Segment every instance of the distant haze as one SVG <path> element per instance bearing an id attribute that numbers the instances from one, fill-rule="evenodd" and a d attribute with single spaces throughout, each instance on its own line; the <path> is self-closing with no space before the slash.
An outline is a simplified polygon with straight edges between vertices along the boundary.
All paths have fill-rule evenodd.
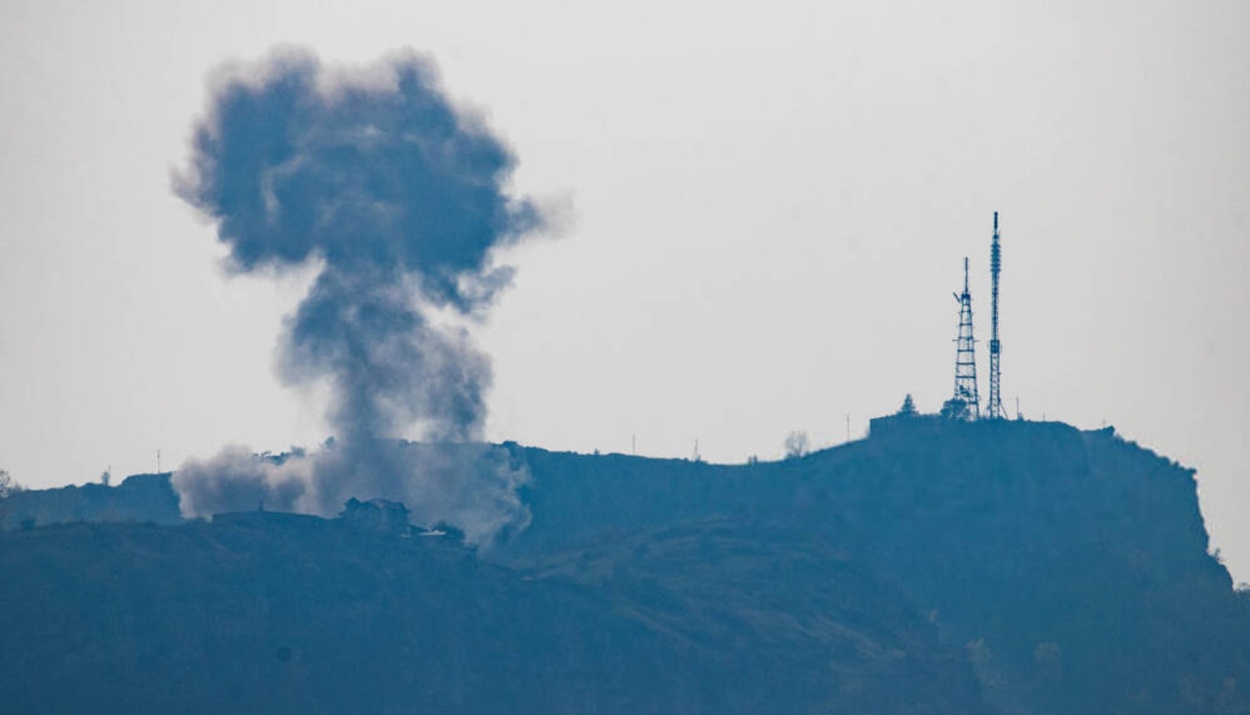
<path id="1" fill-rule="evenodd" d="M 951 392 L 962 258 L 969 255 L 983 380 L 988 332 L 988 256 L 992 211 L 1000 211 L 1003 238 L 1002 385 L 1006 410 L 1092 428 L 1111 423 L 1126 436 L 1198 470 L 1203 512 L 1237 579 L 1250 579 L 1250 471 L 1241 445 L 1250 429 L 1250 250 L 1250 43 L 1250 5 L 1232 0 L 1186 3 L 774 3 L 359 2 L 349 7 L 270 2 L 96 4 L 18 0 L 0 6 L 0 367 L 0 466 L 30 486 L 51 486 L 155 469 L 157 448 L 166 469 L 234 443 L 277 452 L 332 436 L 335 395 L 328 377 L 278 378 L 284 322 L 318 279 L 319 264 L 223 279 L 217 228 L 168 191 L 170 167 L 183 168 L 210 75 L 227 60 L 249 64 L 288 42 L 311 49 L 328 65 L 366 65 L 396 49 L 413 48 L 437 60 L 450 104 L 478 116 L 516 159 L 507 196 L 570 197 L 576 220 L 562 241 L 517 243 L 496 258 L 518 271 L 483 325 L 457 319 L 494 366 L 482 436 L 553 448 L 685 457 L 731 462 L 780 456 L 787 433 L 803 429 L 817 447 L 863 433 L 870 417 L 897 409 L 909 391 L 922 411 L 935 411 Z"/>

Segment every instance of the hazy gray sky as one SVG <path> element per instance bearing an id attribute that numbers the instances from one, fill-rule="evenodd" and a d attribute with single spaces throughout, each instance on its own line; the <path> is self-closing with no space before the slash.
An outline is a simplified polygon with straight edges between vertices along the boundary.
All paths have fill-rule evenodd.
<path id="1" fill-rule="evenodd" d="M 870 417 L 895 410 L 909 391 L 922 409 L 935 411 L 951 390 L 962 256 L 971 256 L 977 330 L 988 338 L 988 251 L 992 211 L 1001 211 L 1004 259 L 1002 298 L 1003 387 L 1008 409 L 1090 428 L 1112 423 L 1126 436 L 1198 470 L 1203 510 L 1235 577 L 1250 579 L 1250 470 L 1242 448 L 1250 423 L 1250 303 L 1243 283 L 1250 272 L 1250 49 L 1250 7 L 1242 2 L 1050 2 L 1006 9 L 998 3 L 468 2 L 363 2 L 73 3 L 16 1 L 0 7 L 0 467 L 34 488 L 92 481 L 110 464 L 117 475 L 154 469 L 158 447 L 165 469 L 237 442 L 263 450 L 320 442 L 328 434 L 318 399 L 281 388 L 271 369 L 282 317 L 302 295 L 308 276 L 226 279 L 212 229 L 170 192 L 169 171 L 182 164 L 214 70 L 228 59 L 255 60 L 276 44 L 306 45 L 328 62 L 370 62 L 389 50 L 411 47 L 434 57 L 455 100 L 482 113 L 518 154 L 517 192 L 572 201 L 575 222 L 563 237 L 516 249 L 517 281 L 476 334 L 496 365 L 488 436 L 556 449 L 619 451 L 687 457 L 696 444 L 712 462 L 777 457 L 789 430 L 806 430 L 820 446 L 863 433 Z"/>

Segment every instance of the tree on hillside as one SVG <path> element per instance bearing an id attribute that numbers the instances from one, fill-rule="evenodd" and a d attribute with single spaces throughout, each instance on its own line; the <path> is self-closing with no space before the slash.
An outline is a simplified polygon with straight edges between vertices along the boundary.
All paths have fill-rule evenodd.
<path id="1" fill-rule="evenodd" d="M 905 397 L 905 399 L 897 414 L 901 416 L 913 416 L 917 414 L 917 411 L 912 396 L 909 392 Z"/>
<path id="2" fill-rule="evenodd" d="M 9 497 L 16 493 L 25 490 L 22 486 L 13 480 L 9 472 L 0 468 L 0 529 L 3 529 L 7 518 L 8 505 L 6 502 Z"/>
<path id="3" fill-rule="evenodd" d="M 809 448 L 809 441 L 806 432 L 800 431 L 793 431 L 787 437 L 784 444 L 786 459 L 793 459 L 805 456 L 808 452 Z"/>
<path id="4" fill-rule="evenodd" d="M 952 398 L 944 403 L 941 412 L 941 416 L 946 419 L 965 421 L 971 419 L 972 413 L 969 403 L 959 398 Z"/>
<path id="5" fill-rule="evenodd" d="M 0 499 L 5 499 L 15 493 L 24 491 L 24 487 L 13 480 L 10 474 L 7 470 L 0 469 Z"/>

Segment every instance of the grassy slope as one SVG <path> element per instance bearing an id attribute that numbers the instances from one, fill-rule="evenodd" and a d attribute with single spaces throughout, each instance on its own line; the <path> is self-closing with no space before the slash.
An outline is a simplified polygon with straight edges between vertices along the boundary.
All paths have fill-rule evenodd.
<path id="1" fill-rule="evenodd" d="M 916 713 L 981 710 L 969 668 L 938 645 L 934 632 L 867 585 L 846 577 L 855 598 L 835 609 L 793 600 L 799 589 L 781 584 L 779 605 L 725 580 L 726 575 L 779 567 L 810 583 L 817 573 L 841 573 L 841 565 L 799 545 L 743 553 L 715 532 L 705 537 L 657 537 L 654 577 L 618 578 L 607 589 L 554 566 L 523 573 L 482 562 L 469 550 L 435 541 L 360 533 L 337 521 L 277 514 L 226 523 L 191 523 L 178 527 L 124 524 L 60 525 L 0 534 L 0 706 L 0 712 L 209 712 L 690 713 L 810 712 L 827 704 L 845 712 Z M 727 548 L 726 561 L 750 563 L 752 568 L 721 570 L 708 561 L 707 548 Z M 661 585 L 674 568 L 683 578 Z M 780 629 L 791 618 L 811 621 Z"/>

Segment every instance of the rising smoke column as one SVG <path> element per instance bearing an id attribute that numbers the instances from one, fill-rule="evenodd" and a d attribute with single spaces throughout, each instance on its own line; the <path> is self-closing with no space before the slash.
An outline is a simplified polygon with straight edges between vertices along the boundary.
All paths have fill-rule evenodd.
<path id="1" fill-rule="evenodd" d="M 445 500 L 448 494 L 411 493 L 423 480 L 392 443 L 380 441 L 416 430 L 437 443 L 481 440 L 491 373 L 489 358 L 474 346 L 466 331 L 432 319 L 437 313 L 480 317 L 511 278 L 511 269 L 494 265 L 493 251 L 541 228 L 541 215 L 531 201 L 510 197 L 505 189 L 516 159 L 478 118 L 454 110 L 429 62 L 409 53 L 364 68 L 328 70 L 310 54 L 287 53 L 225 72 L 194 135 L 189 168 L 174 179 L 177 194 L 217 224 L 218 239 L 229 247 L 228 268 L 242 274 L 319 263 L 322 267 L 309 292 L 286 322 L 279 350 L 279 374 L 287 384 L 304 387 L 326 378 L 333 392 L 328 419 L 336 435 L 335 446 L 312 456 L 313 464 L 241 463 L 237 448 L 207 462 L 192 461 L 174 478 L 188 513 L 256 507 L 239 503 L 242 494 L 278 499 L 274 506 L 326 514 L 337 511 L 346 496 Z M 498 486 L 511 489 L 518 477 L 508 474 Z M 231 479 L 246 490 L 222 489 Z"/>

